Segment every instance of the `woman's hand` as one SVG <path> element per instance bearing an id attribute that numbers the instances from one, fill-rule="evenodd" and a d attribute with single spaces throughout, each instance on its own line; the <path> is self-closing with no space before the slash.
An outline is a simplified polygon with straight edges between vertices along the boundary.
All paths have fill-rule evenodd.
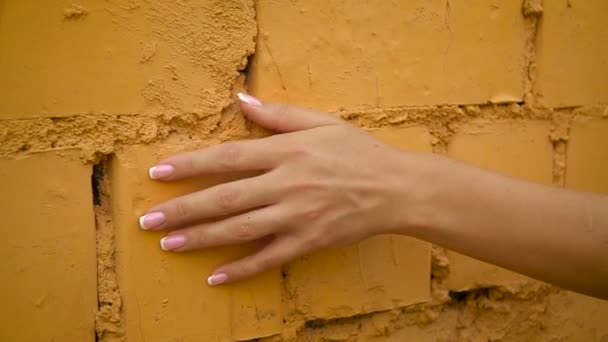
<path id="1" fill-rule="evenodd" d="M 282 134 L 254 140 L 232 142 L 167 158 L 150 170 L 150 177 L 157 180 L 170 181 L 191 177 L 203 177 L 207 174 L 240 171 L 260 171 L 261 175 L 216 186 L 173 199 L 152 208 L 139 220 L 143 229 L 160 229 L 184 227 L 170 232 L 161 242 L 162 249 L 177 252 L 256 240 L 262 242 L 262 247 L 254 254 L 219 267 L 208 280 L 210 285 L 235 281 L 263 271 L 315 250 L 353 243 L 374 234 L 392 231 L 403 224 L 404 190 L 408 190 L 408 185 L 403 176 L 404 165 L 403 154 L 381 143 L 368 133 L 332 116 L 298 108 L 275 104 L 263 104 L 251 96 L 240 94 L 242 112 L 255 123 Z M 227 215 L 234 215 L 211 223 L 202 221 Z"/>
<path id="2" fill-rule="evenodd" d="M 243 113 L 257 124 L 283 134 L 255 140 L 233 142 L 167 158 L 149 171 L 153 179 L 168 181 L 214 173 L 241 171 L 258 171 L 261 175 L 220 185 L 168 201 L 153 208 L 139 220 L 143 229 L 183 228 L 171 231 L 160 243 L 163 249 L 177 252 L 256 240 L 262 247 L 252 255 L 219 267 L 207 281 L 212 285 L 234 281 L 284 263 L 296 257 L 318 249 L 352 243 L 372 235 L 387 232 L 409 235 L 569 289 L 608 299 L 608 196 L 570 191 L 513 179 L 438 156 L 400 152 L 381 143 L 369 134 L 334 117 L 285 105 L 262 104 L 254 98 L 239 93 Z"/>

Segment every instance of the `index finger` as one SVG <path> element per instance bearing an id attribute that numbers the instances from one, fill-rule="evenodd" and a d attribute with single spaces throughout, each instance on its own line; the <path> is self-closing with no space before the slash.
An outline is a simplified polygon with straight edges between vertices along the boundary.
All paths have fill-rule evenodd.
<path id="1" fill-rule="evenodd" d="M 224 143 L 199 150 L 180 154 L 164 159 L 149 170 L 150 179 L 161 180 L 177 180 L 204 174 L 245 171 L 258 171 L 269 170 L 277 166 L 283 154 L 280 145 L 272 142 L 272 137 L 251 140 L 247 140 Z"/>

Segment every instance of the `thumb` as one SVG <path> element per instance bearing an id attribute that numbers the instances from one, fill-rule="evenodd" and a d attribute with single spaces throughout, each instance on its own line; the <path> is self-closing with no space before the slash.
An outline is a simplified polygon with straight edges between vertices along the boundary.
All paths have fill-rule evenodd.
<path id="1" fill-rule="evenodd" d="M 242 111 L 250 120 L 267 129 L 278 132 L 290 132 L 309 129 L 321 126 L 333 125 L 341 123 L 341 119 L 335 117 L 328 114 L 318 112 L 297 107 L 290 106 L 283 104 L 264 104 L 256 98 L 250 95 L 238 92 L 237 96 L 240 101 L 240 106 Z"/>

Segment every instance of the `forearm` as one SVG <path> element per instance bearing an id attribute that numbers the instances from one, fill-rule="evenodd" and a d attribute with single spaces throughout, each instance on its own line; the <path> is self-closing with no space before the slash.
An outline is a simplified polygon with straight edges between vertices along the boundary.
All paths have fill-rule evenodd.
<path id="1" fill-rule="evenodd" d="M 423 162 L 431 165 L 426 167 L 418 191 L 423 199 L 415 211 L 416 218 L 404 225 L 403 233 L 432 242 L 488 262 L 567 288 L 603 298 L 608 298 L 608 196 L 577 192 L 525 182 L 482 170 L 441 157 L 430 156 Z"/>

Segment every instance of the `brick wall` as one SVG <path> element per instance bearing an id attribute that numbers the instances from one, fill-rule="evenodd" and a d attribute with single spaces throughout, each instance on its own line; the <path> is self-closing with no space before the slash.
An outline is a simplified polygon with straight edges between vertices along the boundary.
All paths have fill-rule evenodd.
<path id="1" fill-rule="evenodd" d="M 225 174 L 177 184 L 159 184 L 148 180 L 147 169 L 164 156 L 232 140 L 258 136 L 264 133 L 246 123 L 234 104 L 234 92 L 245 89 L 267 101 L 281 101 L 328 111 L 373 132 L 381 140 L 402 149 L 444 154 L 488 169 L 537 182 L 588 191 L 608 192 L 608 33 L 608 3 L 600 0 L 392 1 L 239 0 L 69 1 L 0 0 L 0 166 L 4 245 L 0 250 L 0 294 L 2 298 L 0 340 L 128 341 L 333 340 L 563 340 L 608 340 L 608 304 L 531 280 L 523 276 L 417 240 L 400 236 L 379 236 L 348 247 L 318 252 L 237 284 L 210 289 L 204 279 L 216 265 L 249 252 L 250 246 L 225 247 L 178 255 L 159 250 L 159 233 L 140 232 L 136 219 L 153 203 L 235 178 Z"/>

